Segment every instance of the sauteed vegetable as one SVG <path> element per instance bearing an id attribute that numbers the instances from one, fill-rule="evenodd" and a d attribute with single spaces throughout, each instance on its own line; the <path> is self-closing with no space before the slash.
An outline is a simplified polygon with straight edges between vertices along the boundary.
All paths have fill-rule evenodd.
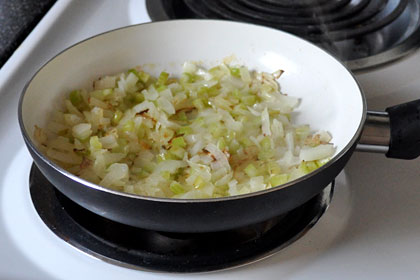
<path id="1" fill-rule="evenodd" d="M 329 133 L 325 131 L 313 132 L 307 124 L 292 124 L 291 113 L 299 105 L 299 99 L 281 93 L 277 80 L 284 71 L 280 70 L 272 74 L 253 71 L 244 66 L 232 66 L 221 64 L 208 70 L 194 63 L 185 63 L 181 77 L 172 77 L 168 72 L 161 72 L 157 78 L 137 67 L 113 76 L 106 76 L 94 81 L 92 90 L 80 89 L 70 92 L 66 98 L 62 109 L 52 114 L 51 119 L 45 128 L 35 127 L 35 137 L 40 147 L 50 159 L 70 172 L 99 185 L 125 192 L 150 196 L 180 198 L 208 198 L 243 194 L 262 190 L 280 185 L 311 172 L 326 163 L 335 152 Z"/>

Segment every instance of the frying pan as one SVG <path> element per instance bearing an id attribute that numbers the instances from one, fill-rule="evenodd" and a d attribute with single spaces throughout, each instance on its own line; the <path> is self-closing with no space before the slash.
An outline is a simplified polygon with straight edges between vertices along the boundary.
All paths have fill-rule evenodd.
<path id="1" fill-rule="evenodd" d="M 420 106 L 418 101 L 390 108 L 387 113 L 374 112 L 367 114 L 365 98 L 357 82 L 349 71 L 339 62 L 326 52 L 310 43 L 287 33 L 265 27 L 241 23 L 211 20 L 180 20 L 129 26 L 90 38 L 67 49 L 53 58 L 42 67 L 27 84 L 22 93 L 18 110 L 20 127 L 26 144 L 37 166 L 50 182 L 63 194 L 81 206 L 97 214 L 120 223 L 152 230 L 171 232 L 208 232 L 226 230 L 262 221 L 284 213 L 306 202 L 329 184 L 344 167 L 357 145 L 366 121 L 365 131 L 360 144 L 361 149 L 386 152 L 389 157 L 412 158 L 419 154 L 420 130 Z M 186 61 L 197 61 L 208 67 L 219 63 L 228 55 L 234 62 L 261 71 L 273 72 L 279 69 L 286 71 L 279 80 L 283 92 L 301 98 L 299 110 L 292 115 L 294 123 L 309 123 L 314 130 L 323 129 L 329 131 L 333 137 L 332 141 L 337 148 L 335 156 L 325 165 L 311 173 L 284 185 L 253 193 L 231 197 L 191 200 L 148 197 L 114 191 L 86 181 L 68 172 L 56 165 L 37 149 L 33 136 L 34 125 L 45 127 L 49 112 L 57 108 L 63 95 L 73 89 L 91 86 L 89 82 L 100 76 L 114 74 L 140 64 L 155 75 L 163 70 L 180 75 L 181 64 Z"/>

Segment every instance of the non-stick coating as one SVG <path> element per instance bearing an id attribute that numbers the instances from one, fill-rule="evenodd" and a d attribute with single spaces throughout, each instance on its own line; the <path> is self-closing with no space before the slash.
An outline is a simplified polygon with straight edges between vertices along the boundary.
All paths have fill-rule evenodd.
<path id="1" fill-rule="evenodd" d="M 181 21 L 161 22 L 124 28 L 95 37 L 70 48 L 51 60 L 39 70 L 24 90 L 19 105 L 19 122 L 26 145 L 40 170 L 62 193 L 77 203 L 93 212 L 117 222 L 148 229 L 173 232 L 205 232 L 226 230 L 262 221 L 284 213 L 306 202 L 331 182 L 343 168 L 354 149 L 360 135 L 365 118 L 366 108 L 364 96 L 353 77 L 340 63 L 323 51 L 309 43 L 288 34 L 268 28 L 245 24 L 210 20 L 187 20 Z M 67 172 L 52 162 L 38 150 L 32 138 L 34 125 L 46 121 L 45 111 L 51 110 L 60 93 L 79 87 L 101 74 L 114 73 L 133 66 L 137 57 L 144 60 L 150 57 L 158 62 L 206 59 L 211 60 L 234 53 L 239 56 L 239 61 L 259 70 L 272 71 L 281 63 L 286 71 L 280 82 L 283 89 L 302 98 L 301 111 L 295 116 L 297 121 L 310 122 L 312 127 L 328 129 L 333 135 L 333 141 L 338 151 L 331 161 L 314 172 L 284 186 L 242 196 L 201 200 L 183 200 L 143 197 L 110 190 L 85 181 Z M 225 40 L 214 43 L 220 35 Z M 175 67 L 171 64 L 166 64 L 166 69 Z M 87 65 L 81 65 L 79 61 L 84 61 Z M 136 38 L 149 39 L 144 41 Z M 184 43 L 181 48 L 178 44 Z"/>

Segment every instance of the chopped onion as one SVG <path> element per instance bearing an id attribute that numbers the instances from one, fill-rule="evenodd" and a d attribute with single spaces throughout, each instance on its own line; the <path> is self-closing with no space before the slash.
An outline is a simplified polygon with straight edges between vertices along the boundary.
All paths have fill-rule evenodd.
<path id="1" fill-rule="evenodd" d="M 327 131 L 312 132 L 309 126 L 290 123 L 290 114 L 299 104 L 299 98 L 282 94 L 276 80 L 283 71 L 279 70 L 272 74 L 253 71 L 244 66 L 233 66 L 221 64 L 208 70 L 195 63 L 186 62 L 183 66 L 184 73 L 178 79 L 163 71 L 158 77 L 154 77 L 137 67 L 116 75 L 101 77 L 94 82 L 92 91 L 77 89 L 70 92 L 64 102 L 64 107 L 52 114 L 45 130 L 35 126 L 34 137 L 48 157 L 69 171 L 89 181 L 116 190 L 141 195 L 193 199 L 245 194 L 281 185 L 313 171 L 327 162 L 336 153 L 330 135 Z"/>

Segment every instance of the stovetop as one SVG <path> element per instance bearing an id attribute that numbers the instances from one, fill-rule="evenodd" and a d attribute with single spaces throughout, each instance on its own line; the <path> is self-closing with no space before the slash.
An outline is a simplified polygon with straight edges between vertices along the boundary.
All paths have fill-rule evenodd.
<path id="1" fill-rule="evenodd" d="M 273 279 L 353 279 L 357 278 L 368 279 L 416 279 L 420 273 L 420 220 L 417 215 L 420 211 L 420 160 L 406 161 L 387 159 L 381 154 L 355 153 L 343 172 L 336 179 L 335 193 L 329 209 L 314 228 L 300 239 L 274 256 L 250 265 L 226 271 L 192 275 L 148 272 L 116 266 L 87 255 L 73 248 L 56 236 L 42 221 L 36 212 L 30 198 L 28 181 L 32 160 L 23 143 L 17 123 L 17 101 L 24 85 L 40 66 L 58 52 L 76 42 L 98 33 L 130 24 L 149 21 L 145 8 L 145 2 L 140 0 L 123 1 L 103 0 L 99 1 L 65 0 L 57 3 L 18 49 L 0 71 L 0 150 L 2 157 L 0 164 L 0 273 L 1 279 L 161 279 L 216 279 L 254 279 L 258 278 Z M 420 63 L 420 53 L 417 52 L 395 63 L 374 71 L 356 75 L 366 94 L 369 109 L 383 109 L 388 106 L 418 98 L 420 91 L 420 82 L 417 75 Z"/>

